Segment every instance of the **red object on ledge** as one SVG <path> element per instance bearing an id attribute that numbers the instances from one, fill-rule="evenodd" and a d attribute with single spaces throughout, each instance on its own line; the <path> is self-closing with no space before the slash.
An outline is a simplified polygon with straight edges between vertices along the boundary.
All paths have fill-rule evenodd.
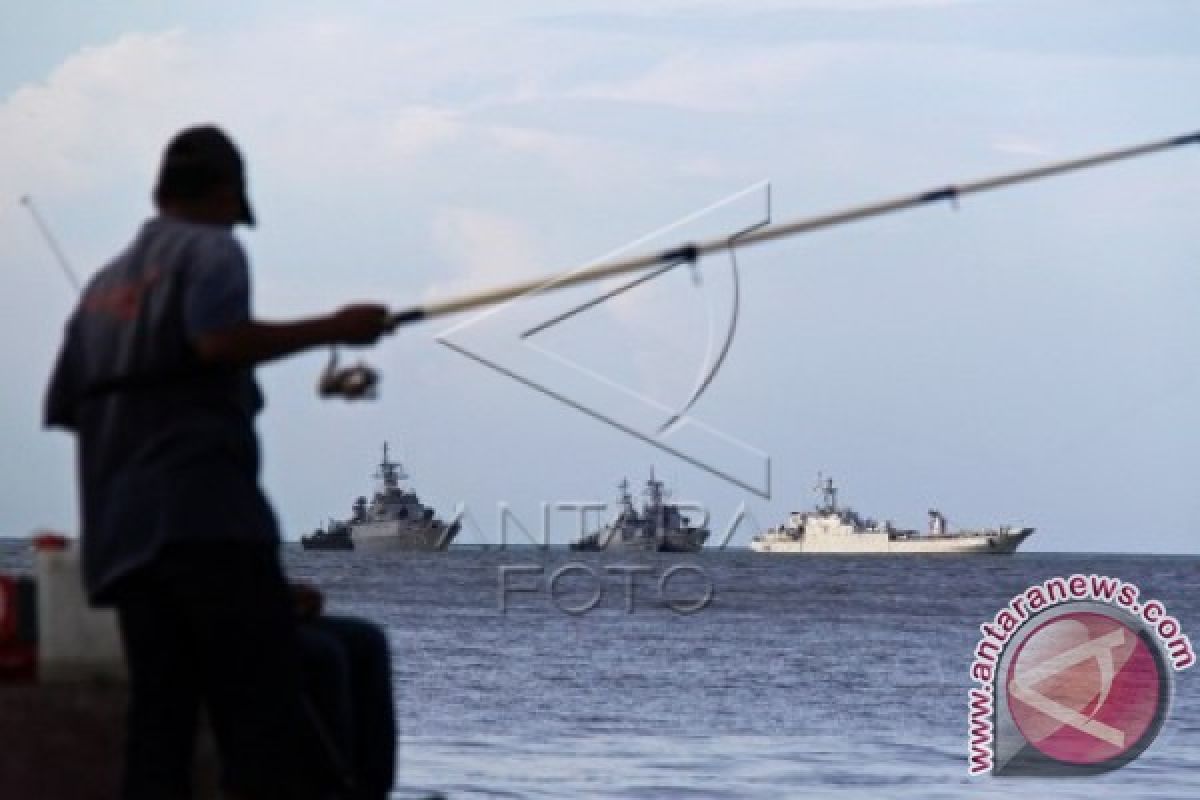
<path id="1" fill-rule="evenodd" d="M 46 531 L 35 533 L 32 537 L 34 551 L 61 551 L 67 549 L 71 540 L 62 534 Z"/>
<path id="2" fill-rule="evenodd" d="M 17 582 L 15 578 L 8 576 L 0 575 L 0 645 L 14 639 L 15 641 L 18 615 L 17 604 Z"/>
<path id="3" fill-rule="evenodd" d="M 0 575 L 0 683 L 30 682 L 36 679 L 37 656 L 36 637 L 34 629 L 34 588 L 31 579 Z"/>

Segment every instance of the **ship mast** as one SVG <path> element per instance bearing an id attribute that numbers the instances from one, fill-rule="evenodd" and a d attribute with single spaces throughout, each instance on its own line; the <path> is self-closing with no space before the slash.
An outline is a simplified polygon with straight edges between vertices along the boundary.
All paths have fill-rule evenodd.
<path id="1" fill-rule="evenodd" d="M 837 490 L 834 486 L 832 478 L 826 478 L 819 471 L 817 484 L 813 489 L 821 494 L 822 501 L 817 510 L 824 513 L 835 513 L 837 510 Z"/>
<path id="2" fill-rule="evenodd" d="M 656 509 L 661 508 L 664 496 L 663 489 L 663 482 L 655 478 L 653 467 L 651 467 L 650 474 L 650 478 L 647 480 L 645 494 L 647 498 L 647 509 Z"/>
<path id="3" fill-rule="evenodd" d="M 622 508 L 622 513 L 632 513 L 634 509 L 632 497 L 629 488 L 629 483 L 626 477 L 618 484 L 619 494 L 619 503 Z"/>
<path id="4" fill-rule="evenodd" d="M 390 491 L 399 488 L 399 481 L 408 477 L 399 462 L 394 462 L 389 459 L 389 447 L 386 440 L 383 444 L 383 456 L 379 466 L 379 470 L 374 477 L 381 481 L 385 490 Z"/>
<path id="5" fill-rule="evenodd" d="M 666 515 L 666 509 L 664 505 L 664 482 L 655 478 L 654 470 L 651 466 L 650 476 L 646 483 L 646 489 L 644 493 L 647 499 L 643 509 L 643 519 L 652 520 L 655 529 L 661 528 L 665 525 Z"/>

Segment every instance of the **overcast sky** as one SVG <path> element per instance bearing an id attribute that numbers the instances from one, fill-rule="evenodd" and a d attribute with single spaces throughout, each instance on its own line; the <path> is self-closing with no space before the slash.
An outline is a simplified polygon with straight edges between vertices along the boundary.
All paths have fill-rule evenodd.
<path id="1" fill-rule="evenodd" d="M 148 214 L 152 177 L 165 139 L 188 123 L 219 122 L 245 150 L 259 228 L 238 232 L 253 260 L 258 314 L 281 319 L 372 298 L 397 307 L 590 261 L 759 182 L 771 181 L 774 219 L 785 219 L 1199 129 L 1200 11 L 1193 2 L 1000 2 L 951 0 L 538 2 L 354 3 L 166 4 L 146 1 L 93 6 L 54 1 L 8 8 L 0 39 L 0 365 L 3 375 L 0 535 L 77 526 L 71 439 L 39 428 L 41 393 L 74 297 L 18 198 L 31 194 L 80 273 L 90 274 L 124 246 Z M 740 317 L 726 364 L 692 412 L 699 421 L 771 462 L 770 498 L 760 497 L 499 374 L 437 341 L 461 317 L 414 326 L 363 356 L 384 370 L 382 398 L 365 406 L 320 401 L 312 390 L 325 356 L 317 352 L 260 371 L 269 406 L 261 419 L 266 485 L 289 538 L 299 537 L 367 492 L 383 439 L 398 447 L 420 493 L 445 513 L 464 502 L 479 533 L 494 536 L 499 502 L 536 533 L 542 501 L 610 500 L 622 475 L 639 484 L 652 464 L 682 498 L 708 504 L 719 533 L 743 502 L 750 514 L 733 543 L 809 504 L 817 471 L 834 475 L 846 501 L 868 515 L 922 527 L 927 508 L 940 507 L 954 525 L 1024 523 L 1040 529 L 1028 550 L 1199 553 L 1200 383 L 1195 372 L 1200 284 L 1200 147 L 1023 187 L 739 252 Z M 727 257 L 663 277 L 546 335 L 541 348 L 671 409 L 684 403 L 730 318 L 733 293 Z M 642 244 L 651 250 L 730 231 L 759 215 L 761 195 L 753 194 Z M 488 320 L 462 330 L 503 360 L 530 355 L 489 332 Z M 562 306 L 545 297 L 516 309 L 514 319 L 544 319 Z M 565 543 L 573 521 L 552 513 L 552 539 Z"/>

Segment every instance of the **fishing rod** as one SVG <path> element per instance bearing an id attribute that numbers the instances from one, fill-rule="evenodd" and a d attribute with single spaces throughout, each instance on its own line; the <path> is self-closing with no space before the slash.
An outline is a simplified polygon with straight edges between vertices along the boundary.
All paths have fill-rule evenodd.
<path id="1" fill-rule="evenodd" d="M 387 330 L 393 331 L 400 326 L 464 311 L 494 305 L 526 295 L 566 288 L 651 268 L 695 263 L 705 255 L 762 243 L 945 201 L 953 203 L 966 196 L 1100 166 L 1193 144 L 1200 144 L 1200 130 L 1191 133 L 959 184 L 952 184 L 912 194 L 819 215 L 760 227 L 731 237 L 727 236 L 692 242 L 663 251 L 621 260 L 603 262 L 512 284 L 464 294 L 397 311 L 390 315 Z M 379 381 L 378 371 L 361 362 L 349 367 L 338 367 L 338 352 L 335 347 L 318 383 L 320 396 L 340 396 L 350 400 L 373 396 Z M 30 212 L 70 282 L 78 290 L 79 280 L 27 195 L 20 199 Z"/>
<path id="2" fill-rule="evenodd" d="M 71 266 L 57 240 L 38 211 L 30 195 L 23 195 L 20 199 L 20 203 L 26 207 L 64 274 L 74 290 L 78 293 L 81 289 L 81 284 L 77 275 Z"/>
<path id="3" fill-rule="evenodd" d="M 954 184 L 829 213 L 765 226 L 739 236 L 733 241 L 727 236 L 689 243 L 657 253 L 591 265 L 534 279 L 439 300 L 395 312 L 390 317 L 389 331 L 407 324 L 504 302 L 524 295 L 571 287 L 658 266 L 694 263 L 705 255 L 728 250 L 731 246 L 746 247 L 944 201 L 954 203 L 966 196 L 1060 175 L 1172 149 L 1190 144 L 1200 144 L 1200 131 L 1070 160 L 1055 162 L 1025 170 L 959 184 Z"/>

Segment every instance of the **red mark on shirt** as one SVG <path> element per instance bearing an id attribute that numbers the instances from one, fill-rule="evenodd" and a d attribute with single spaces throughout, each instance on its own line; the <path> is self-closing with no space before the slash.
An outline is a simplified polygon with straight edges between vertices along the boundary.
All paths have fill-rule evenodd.
<path id="1" fill-rule="evenodd" d="M 82 302 L 83 311 L 109 316 L 124 322 L 130 322 L 137 318 L 143 299 L 147 293 L 160 278 L 160 271 L 156 268 L 151 268 L 143 277 L 132 281 L 93 289 L 87 293 Z"/>

